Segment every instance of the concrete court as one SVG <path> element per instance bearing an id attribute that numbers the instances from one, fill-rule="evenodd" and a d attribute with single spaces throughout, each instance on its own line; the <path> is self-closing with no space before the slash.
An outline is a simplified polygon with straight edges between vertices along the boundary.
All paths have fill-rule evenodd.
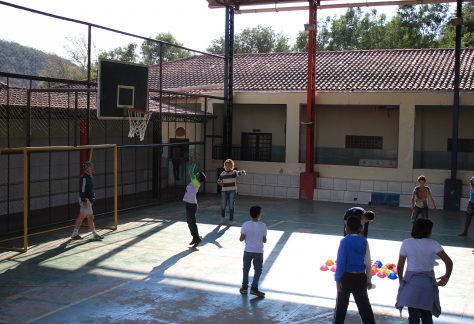
<path id="1" fill-rule="evenodd" d="M 0 251 L 0 323 L 215 323 L 330 323 L 336 295 L 333 273 L 320 271 L 319 267 L 329 258 L 335 259 L 342 230 L 342 214 L 351 205 L 345 204 L 239 196 L 236 207 L 236 227 L 218 226 L 219 207 L 216 195 L 201 195 L 198 213 L 199 230 L 205 241 L 196 250 L 188 248 L 190 237 L 184 216 L 184 208 L 180 202 L 120 214 L 120 229 L 114 232 L 102 230 L 106 237 L 101 243 L 85 240 L 72 242 L 67 239 L 70 229 L 31 237 L 31 249 L 25 254 Z M 460 238 L 455 235 L 462 229 L 465 213 L 449 213 L 437 211 L 430 214 L 435 223 L 433 238 L 440 242 L 454 261 L 454 271 L 447 287 L 439 288 L 443 313 L 434 323 L 474 323 L 474 303 L 472 303 L 474 256 L 472 252 L 474 237 Z M 268 294 L 265 299 L 255 299 L 253 295 L 241 296 L 238 291 L 241 282 L 242 254 L 244 245 L 238 241 L 240 224 L 248 218 L 249 206 L 259 203 L 264 209 L 264 221 L 269 228 L 268 241 L 265 247 L 264 269 L 259 288 Z M 377 219 L 370 225 L 369 238 L 373 259 L 396 264 L 401 240 L 410 236 L 409 209 L 373 206 Z M 368 292 L 378 323 L 407 323 L 407 310 L 403 310 L 403 320 L 394 306 L 399 281 L 374 277 L 375 289 Z M 355 305 L 352 301 L 345 323 L 361 323 Z M 442 261 L 435 269 L 437 274 L 445 273 Z"/>

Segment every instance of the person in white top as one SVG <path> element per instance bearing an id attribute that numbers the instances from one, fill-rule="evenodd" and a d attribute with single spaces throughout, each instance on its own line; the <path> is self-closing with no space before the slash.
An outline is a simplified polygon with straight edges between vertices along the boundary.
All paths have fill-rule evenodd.
<path id="1" fill-rule="evenodd" d="M 401 310 L 404 306 L 408 306 L 409 318 L 409 324 L 419 323 L 421 319 L 423 324 L 428 324 L 433 323 L 432 315 L 438 317 L 441 313 L 438 286 L 445 286 L 449 280 L 453 267 L 453 263 L 440 244 L 431 238 L 433 224 L 431 220 L 422 218 L 416 220 L 413 226 L 411 234 L 412 238 L 404 240 L 401 246 L 397 268 L 400 282 L 400 286 L 397 297 L 396 307 Z M 436 256 L 439 256 L 445 264 L 446 271 L 444 275 L 436 279 L 434 269 Z M 407 268 L 404 274 L 405 262 L 407 262 Z"/>
<path id="2" fill-rule="evenodd" d="M 240 289 L 240 294 L 247 294 L 249 279 L 249 271 L 253 260 L 254 274 L 252 283 L 250 293 L 258 297 L 262 298 L 266 295 L 258 289 L 258 283 L 262 272 L 263 262 L 263 253 L 264 243 L 266 243 L 267 229 L 266 225 L 260 221 L 262 208 L 259 206 L 251 206 L 250 211 L 251 221 L 248 221 L 243 224 L 241 229 L 240 242 L 245 241 L 245 246 L 243 258 L 243 275 L 242 286 Z"/>
<path id="3" fill-rule="evenodd" d="M 195 165 L 196 158 L 191 156 L 190 155 L 189 161 L 188 172 L 190 180 L 189 184 L 186 186 L 186 190 L 183 199 L 183 201 L 185 204 L 187 225 L 193 238 L 189 245 L 191 245 L 195 248 L 199 245 L 202 240 L 199 234 L 197 226 L 196 213 L 198 208 L 197 197 L 197 193 L 200 187 L 200 184 L 204 182 L 207 176 L 202 172 L 195 173 Z"/>

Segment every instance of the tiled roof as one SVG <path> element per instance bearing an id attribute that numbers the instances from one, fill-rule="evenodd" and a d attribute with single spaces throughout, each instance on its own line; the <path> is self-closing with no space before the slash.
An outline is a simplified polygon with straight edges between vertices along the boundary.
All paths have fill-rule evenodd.
<path id="1" fill-rule="evenodd" d="M 33 109 L 38 108 L 65 109 L 63 108 L 75 109 L 77 94 L 77 108 L 81 110 L 87 109 L 87 93 L 78 88 L 76 92 L 69 93 L 65 92 L 46 92 L 36 91 L 31 93 L 30 104 Z M 5 106 L 13 107 L 24 108 L 27 106 L 27 89 L 12 87 L 8 88 L 0 83 L 0 107 Z M 185 108 L 180 106 L 178 102 L 172 104 L 168 102 L 163 102 L 161 108 L 161 112 L 170 115 L 188 115 L 199 116 L 204 113 Z M 149 110 L 153 112 L 160 112 L 159 99 L 156 93 L 150 93 L 149 106 Z M 90 110 L 96 110 L 96 93 L 92 92 L 90 96 Z M 8 101 L 7 99 L 8 92 Z"/>
<path id="2" fill-rule="evenodd" d="M 371 50 L 328 52 L 318 52 L 316 62 L 316 88 L 320 91 L 445 91 L 453 90 L 454 68 L 454 49 L 408 49 L 406 50 Z M 272 53 L 270 54 L 245 54 L 235 55 L 234 64 L 234 89 L 238 91 L 305 91 L 307 82 L 307 53 Z M 223 89 L 224 72 L 224 60 L 214 57 L 200 55 L 176 61 L 165 63 L 163 69 L 163 89 L 184 89 L 190 86 L 195 92 L 197 88 L 207 89 Z M 474 49 L 463 49 L 461 59 L 461 90 L 474 91 Z M 159 66 L 155 65 L 150 68 L 150 88 L 159 89 Z"/>

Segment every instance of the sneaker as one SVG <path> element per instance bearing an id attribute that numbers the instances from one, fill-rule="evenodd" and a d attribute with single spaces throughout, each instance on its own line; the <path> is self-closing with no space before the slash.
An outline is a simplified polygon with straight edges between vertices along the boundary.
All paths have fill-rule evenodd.
<path id="1" fill-rule="evenodd" d="M 194 239 L 188 244 L 190 245 L 194 245 L 195 244 L 195 240 Z"/>
<path id="2" fill-rule="evenodd" d="M 236 223 L 232 220 L 230 221 L 229 221 L 228 225 L 231 226 L 232 226 Z"/>
<path id="3" fill-rule="evenodd" d="M 79 234 L 75 234 L 74 236 L 74 234 L 69 237 L 73 240 L 79 240 L 83 239 Z"/>
<path id="4" fill-rule="evenodd" d="M 200 238 L 196 240 L 195 241 L 193 247 L 194 248 L 196 248 L 202 241 L 202 239 Z"/>
<path id="5" fill-rule="evenodd" d="M 102 236 L 98 234 L 94 234 L 93 236 L 93 240 L 98 241 L 103 240 L 103 237 Z"/>
<path id="6" fill-rule="evenodd" d="M 463 237 L 467 236 L 467 233 L 465 232 L 461 232 L 463 233 L 458 234 L 458 236 Z"/>
<path id="7" fill-rule="evenodd" d="M 224 218 L 221 218 L 220 223 L 219 221 L 219 225 L 223 225 L 224 223 Z"/>
<path id="8" fill-rule="evenodd" d="M 252 287 L 250 291 L 250 294 L 255 295 L 260 298 L 261 298 L 265 297 L 265 293 L 264 293 L 260 291 L 259 291 L 257 287 Z"/>
<path id="9" fill-rule="evenodd" d="M 241 294 L 245 294 L 245 296 L 248 292 L 248 286 L 242 286 L 239 290 L 239 291 Z"/>

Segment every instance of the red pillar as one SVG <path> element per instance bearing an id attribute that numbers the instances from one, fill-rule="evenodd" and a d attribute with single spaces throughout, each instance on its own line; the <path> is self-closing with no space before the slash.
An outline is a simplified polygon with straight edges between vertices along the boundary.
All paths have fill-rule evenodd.
<path id="1" fill-rule="evenodd" d="M 308 38 L 308 72 L 307 95 L 306 118 L 304 124 L 306 128 L 306 149 L 305 172 L 300 174 L 300 198 L 313 200 L 314 190 L 316 186 L 316 178 L 317 174 L 314 171 L 314 120 L 315 94 L 316 89 L 315 84 L 316 52 L 316 33 L 317 0 L 310 0 L 309 9 Z"/>

